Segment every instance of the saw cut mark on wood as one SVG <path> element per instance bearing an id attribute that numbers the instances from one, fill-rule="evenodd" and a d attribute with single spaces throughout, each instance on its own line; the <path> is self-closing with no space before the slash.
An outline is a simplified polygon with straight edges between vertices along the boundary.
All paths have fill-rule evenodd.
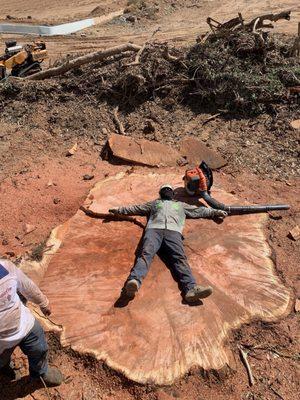
<path id="1" fill-rule="evenodd" d="M 103 180 L 96 184 L 83 205 L 84 212 L 80 210 L 65 224 L 57 228 L 51 238 L 52 244 L 56 240 L 63 245 L 55 248 L 56 252 L 41 263 L 40 286 L 51 302 L 54 326 L 47 320 L 48 327 L 54 330 L 63 325 L 60 338 L 62 344 L 84 354 L 91 354 L 130 379 L 138 382 L 164 385 L 171 384 L 195 366 L 208 370 L 220 370 L 234 363 L 232 353 L 225 343 L 231 330 L 255 319 L 272 321 L 287 314 L 292 306 L 289 291 L 276 275 L 269 247 L 263 230 L 266 219 L 265 215 L 251 215 L 228 217 L 221 226 L 210 220 L 187 220 L 185 231 L 185 247 L 188 259 L 196 279 L 199 283 L 213 286 L 213 295 L 203 301 L 203 305 L 191 307 L 183 302 L 177 285 L 166 266 L 159 257 L 155 257 L 149 273 L 135 299 L 123 307 L 116 306 L 121 290 L 135 259 L 135 254 L 142 235 L 141 226 L 131 221 L 98 219 L 108 214 L 108 209 L 124 205 L 141 203 L 157 198 L 160 185 L 168 181 L 175 186 L 178 199 L 191 202 L 191 198 L 186 196 L 182 186 L 182 176 L 178 174 L 121 174 Z M 242 203 L 239 199 L 217 187 L 212 195 L 220 201 L 229 204 Z M 144 225 L 147 220 L 142 217 L 135 217 Z M 30 272 L 38 272 L 39 268 L 36 263 Z"/>

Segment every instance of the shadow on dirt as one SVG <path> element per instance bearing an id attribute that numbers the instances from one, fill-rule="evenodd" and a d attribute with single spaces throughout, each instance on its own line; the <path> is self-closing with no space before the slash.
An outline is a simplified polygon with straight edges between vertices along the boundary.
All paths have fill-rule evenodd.
<path id="1" fill-rule="evenodd" d="M 38 390 L 44 387 L 41 381 L 31 381 L 28 375 L 20 379 L 15 381 L 11 381 L 2 376 L 0 379 L 0 393 L 3 393 L 5 389 L 5 400 L 16 400 L 33 394 L 37 390 Z"/>

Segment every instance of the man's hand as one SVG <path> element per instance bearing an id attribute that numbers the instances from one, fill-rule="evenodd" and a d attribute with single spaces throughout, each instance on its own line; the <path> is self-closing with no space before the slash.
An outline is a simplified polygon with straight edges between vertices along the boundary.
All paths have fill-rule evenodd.
<path id="1" fill-rule="evenodd" d="M 108 209 L 109 213 L 114 214 L 118 214 L 118 209 L 109 209 L 109 211 Z"/>
<path id="2" fill-rule="evenodd" d="M 228 213 L 226 211 L 220 210 L 215 210 L 215 215 L 213 215 L 219 218 L 223 219 L 228 216 Z"/>
<path id="3" fill-rule="evenodd" d="M 218 224 L 222 224 L 224 219 L 224 218 L 228 216 L 228 213 L 226 211 L 220 210 L 214 210 L 214 214 L 213 218 L 214 222 Z"/>
<path id="4" fill-rule="evenodd" d="M 43 314 L 47 317 L 51 315 L 51 309 L 49 304 L 47 307 L 42 307 L 40 308 Z"/>

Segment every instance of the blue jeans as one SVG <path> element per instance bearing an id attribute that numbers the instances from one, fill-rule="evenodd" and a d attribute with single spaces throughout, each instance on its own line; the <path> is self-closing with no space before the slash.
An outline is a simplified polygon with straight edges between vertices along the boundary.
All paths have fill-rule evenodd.
<path id="1" fill-rule="evenodd" d="M 28 357 L 29 365 L 29 373 L 32 378 L 38 378 L 47 372 L 48 368 L 47 353 L 48 355 L 48 347 L 43 329 L 39 322 L 36 319 L 33 327 L 26 337 L 18 344 L 24 354 Z M 15 348 L 16 347 L 5 350 L 0 356 L 0 369 L 6 366 L 10 363 L 11 356 Z"/>
<path id="2" fill-rule="evenodd" d="M 189 265 L 184 251 L 183 238 L 180 232 L 162 229 L 154 229 L 150 228 L 145 231 L 143 239 L 141 254 L 137 259 L 135 264 L 127 280 L 133 279 L 137 280 L 140 286 L 150 267 L 152 261 L 156 253 L 161 249 L 161 254 L 169 266 L 173 275 L 179 283 L 184 294 L 195 286 L 196 282 Z"/>

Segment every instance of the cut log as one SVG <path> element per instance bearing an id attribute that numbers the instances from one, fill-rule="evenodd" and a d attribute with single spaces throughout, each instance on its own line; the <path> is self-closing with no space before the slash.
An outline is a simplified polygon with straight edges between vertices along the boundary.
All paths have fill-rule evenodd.
<path id="1" fill-rule="evenodd" d="M 187 159 L 188 163 L 191 165 L 200 165 L 201 161 L 205 161 L 209 166 L 210 168 L 215 169 L 219 169 L 227 164 L 226 160 L 216 151 L 211 149 L 205 145 L 205 143 L 191 137 L 183 139 L 180 143 L 180 153 L 183 157 Z"/>
<path id="2" fill-rule="evenodd" d="M 270 321 L 289 313 L 291 305 L 289 291 L 276 275 L 263 227 L 266 216 L 254 215 L 228 217 L 221 226 L 210 220 L 188 220 L 185 230 L 185 248 L 193 272 L 198 282 L 213 287 L 213 295 L 203 301 L 203 305 L 191 307 L 183 302 L 177 285 L 166 266 L 158 257 L 154 258 L 153 264 L 136 298 L 123 308 L 116 307 L 115 304 L 135 258 L 135 252 L 143 232 L 139 224 L 113 217 L 104 221 L 94 216 L 107 214 L 107 210 L 124 204 L 141 203 L 156 198 L 159 186 L 166 181 L 177 187 L 182 187 L 182 176 L 171 174 L 164 175 L 154 174 L 120 174 L 97 183 L 83 206 L 91 211 L 92 218 L 80 210 L 65 224 L 55 230 L 50 239 L 51 251 L 41 263 L 41 270 L 35 263 L 35 269 L 40 277 L 40 286 L 48 297 L 52 306 L 50 329 L 61 330 L 60 340 L 62 344 L 82 353 L 90 353 L 134 381 L 155 384 L 170 384 L 196 366 L 209 370 L 219 370 L 232 362 L 231 352 L 226 343 L 231 330 L 258 318 Z M 213 196 L 222 202 L 230 204 L 241 203 L 239 199 L 217 188 Z M 186 198 L 182 189 L 176 191 L 180 199 L 191 202 L 191 198 Z M 144 225 L 147 219 L 139 217 Z"/>
<path id="3" fill-rule="evenodd" d="M 98 62 L 102 60 L 111 56 L 129 51 L 138 52 L 141 47 L 137 45 L 130 43 L 122 45 L 95 52 L 82 56 L 73 59 L 57 67 L 51 68 L 31 75 L 25 78 L 31 80 L 40 80 L 62 75 L 73 68 L 77 68 L 83 65 L 87 64 L 91 62 Z"/>
<path id="4" fill-rule="evenodd" d="M 163 144 L 142 139 L 136 139 L 114 134 L 108 139 L 107 145 L 113 156 L 120 159 L 134 164 L 159 167 L 160 166 L 176 166 L 179 159 L 180 161 L 180 154 L 175 149 Z"/>

